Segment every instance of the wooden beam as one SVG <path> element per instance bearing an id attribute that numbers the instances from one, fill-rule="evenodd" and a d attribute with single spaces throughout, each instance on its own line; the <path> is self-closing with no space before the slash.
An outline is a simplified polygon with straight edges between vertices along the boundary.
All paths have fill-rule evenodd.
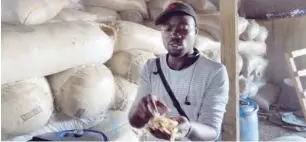
<path id="1" fill-rule="evenodd" d="M 236 70 L 236 59 L 238 54 L 237 51 L 238 42 L 237 21 L 238 15 L 237 11 L 238 7 L 238 0 L 220 0 L 220 13 L 221 21 L 220 25 L 221 31 L 221 59 L 222 63 L 226 66 L 228 72 L 230 84 L 229 96 L 229 100 L 224 118 L 223 125 L 223 132 L 222 141 L 239 141 L 240 137 L 239 132 L 239 95 L 238 76 Z"/>

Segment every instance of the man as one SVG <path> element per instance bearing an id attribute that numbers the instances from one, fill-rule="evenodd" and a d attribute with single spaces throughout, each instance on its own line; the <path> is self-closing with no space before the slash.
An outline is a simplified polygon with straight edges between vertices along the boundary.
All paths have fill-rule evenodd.
<path id="1" fill-rule="evenodd" d="M 216 140 L 219 136 L 224 113 L 228 100 L 229 85 L 227 72 L 225 66 L 219 63 L 206 58 L 198 53 L 200 52 L 195 48 L 195 40 L 198 32 L 196 20 L 196 14 L 193 8 L 188 4 L 180 2 L 176 2 L 169 5 L 159 16 L 155 22 L 156 25 L 161 25 L 163 43 L 168 52 L 166 55 L 162 55 L 158 58 L 160 61 L 160 66 L 165 78 L 169 85 L 168 92 L 160 76 L 160 71 L 157 71 L 157 59 L 150 59 L 144 66 L 141 75 L 137 96 L 131 109 L 129 115 L 129 120 L 131 125 L 136 128 L 141 128 L 145 126 L 151 118 L 160 113 L 160 108 L 164 111 L 166 116 L 179 122 L 178 128 L 178 133 L 174 135 L 175 140 L 210 141 Z M 169 133 L 158 130 L 149 130 L 152 137 L 147 140 L 155 140 L 154 138 L 169 140 L 171 136 Z M 169 87 L 179 104 L 179 106 L 175 103 L 169 92 Z M 172 111 L 167 112 L 168 108 Z M 180 105 L 181 111 L 179 109 Z"/>

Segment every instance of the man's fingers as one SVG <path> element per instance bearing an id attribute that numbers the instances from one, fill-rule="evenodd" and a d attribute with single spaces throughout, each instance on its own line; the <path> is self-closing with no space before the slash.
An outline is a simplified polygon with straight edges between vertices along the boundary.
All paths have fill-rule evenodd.
<path id="1" fill-rule="evenodd" d="M 160 101 L 157 100 L 156 103 L 157 106 L 163 109 L 163 111 L 168 112 L 169 110 L 169 109 L 165 104 Z"/>

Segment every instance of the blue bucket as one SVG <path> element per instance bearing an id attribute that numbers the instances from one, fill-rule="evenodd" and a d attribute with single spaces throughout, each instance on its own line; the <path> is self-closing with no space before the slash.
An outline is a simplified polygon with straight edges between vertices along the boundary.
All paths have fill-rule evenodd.
<path id="1" fill-rule="evenodd" d="M 239 102 L 240 106 L 239 105 L 239 110 L 240 118 L 239 116 L 240 128 L 240 140 L 243 141 L 259 141 L 259 135 L 258 116 L 257 114 L 259 107 L 257 103 L 250 99 L 240 98 Z"/>

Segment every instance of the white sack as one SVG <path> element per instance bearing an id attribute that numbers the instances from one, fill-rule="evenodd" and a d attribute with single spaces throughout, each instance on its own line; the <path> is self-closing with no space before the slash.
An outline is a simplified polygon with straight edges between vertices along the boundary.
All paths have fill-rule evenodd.
<path id="1" fill-rule="evenodd" d="M 150 28 L 154 29 L 158 31 L 161 31 L 161 26 L 159 25 L 155 25 L 155 21 L 154 21 L 147 20 L 143 22 L 143 25 Z"/>
<path id="2" fill-rule="evenodd" d="M 140 24 L 143 23 L 144 19 L 141 14 L 142 13 L 140 13 L 136 10 L 128 10 L 120 12 L 119 12 L 121 19 L 125 21 L 128 21 Z"/>
<path id="3" fill-rule="evenodd" d="M 1 135 L 9 137 L 16 136 L 29 133 L 41 128 L 47 123 L 51 116 L 53 109 L 53 100 L 51 91 L 49 85 L 47 81 L 44 77 L 38 77 L 27 80 L 25 80 L 9 84 L 1 85 L 1 124 L 2 122 L 1 129 Z"/>
<path id="4" fill-rule="evenodd" d="M 152 21 L 155 21 L 156 20 L 158 15 L 163 11 L 163 9 L 167 7 L 167 5 L 172 1 L 170 0 L 152 0 L 147 3 L 147 4 L 149 16 Z"/>
<path id="5" fill-rule="evenodd" d="M 106 113 L 103 113 L 98 115 L 91 118 L 82 118 L 78 119 L 70 117 L 61 112 L 58 112 L 54 113 L 47 124 L 42 128 L 34 132 L 28 134 L 10 138 L 4 140 L 13 141 L 27 141 L 31 139 L 32 139 L 33 136 L 42 135 L 46 133 L 57 132 L 69 130 L 80 129 L 88 129 L 98 124 L 104 120 L 106 116 Z"/>
<path id="6" fill-rule="evenodd" d="M 61 10 L 58 15 L 49 21 L 48 22 L 50 23 L 55 22 L 72 21 L 79 21 L 77 20 L 84 21 L 97 21 L 98 17 L 95 15 L 93 15 L 89 13 L 81 11 L 82 10 L 67 8 L 65 8 Z"/>
<path id="7" fill-rule="evenodd" d="M 164 47 L 161 36 L 161 32 L 136 23 L 125 21 L 115 21 L 117 22 L 112 22 L 108 25 L 116 29 L 117 35 L 117 37 L 115 41 L 114 52 L 131 50 L 132 49 L 138 49 L 147 51 L 152 52 L 155 54 L 162 54 L 167 53 L 166 49 Z"/>
<path id="8" fill-rule="evenodd" d="M 285 109 L 292 110 L 294 111 L 301 110 L 301 107 L 299 103 L 299 99 L 297 95 L 296 90 L 293 84 L 293 80 L 290 78 L 285 78 L 281 83 L 280 88 L 281 86 L 281 92 L 280 92 L 278 104 L 282 106 Z"/>
<path id="9" fill-rule="evenodd" d="M 252 19 L 251 21 L 250 19 L 247 27 L 245 31 L 241 34 L 240 39 L 245 40 L 243 41 L 247 41 L 254 40 L 260 33 L 260 27 L 258 23 L 257 24 L 256 20 Z"/>
<path id="10" fill-rule="evenodd" d="M 114 54 L 110 60 L 106 63 L 107 65 L 113 73 L 113 74 L 121 76 L 125 78 L 129 81 L 137 84 L 139 83 L 140 75 L 142 69 L 148 59 L 155 58 L 154 54 L 150 52 L 140 50 L 136 49 L 130 49 L 132 50 L 114 53 Z"/>
<path id="11" fill-rule="evenodd" d="M 220 50 L 219 49 L 215 49 L 213 50 L 208 50 L 200 51 L 201 54 L 207 58 L 211 59 L 211 60 L 221 63 L 221 57 Z"/>
<path id="12" fill-rule="evenodd" d="M 120 17 L 116 11 L 108 9 L 97 7 L 87 7 L 78 9 L 72 8 L 66 8 L 62 9 L 58 15 L 48 22 L 54 22 L 71 21 L 75 21 L 79 20 L 82 21 L 86 21 L 101 22 L 114 21 L 120 18 Z"/>
<path id="13" fill-rule="evenodd" d="M 241 71 L 241 75 L 245 76 L 246 77 L 250 76 L 251 74 L 255 76 L 254 80 L 260 80 L 264 79 L 264 77 L 267 65 L 268 65 L 268 61 L 262 57 L 254 55 L 246 54 L 240 54 L 242 58 L 243 62 L 243 66 Z"/>
<path id="14" fill-rule="evenodd" d="M 63 8 L 69 4 L 68 0 L 4 0 L 1 7 L 5 9 L 2 9 L 2 22 L 15 24 L 20 23 L 22 24 L 29 25 L 41 24 L 51 19 L 57 15 L 60 11 Z"/>
<path id="15" fill-rule="evenodd" d="M 216 12 L 218 11 L 216 7 L 208 0 L 182 0 L 186 3 L 189 4 L 195 9 L 196 13 L 202 13 L 204 14 Z"/>
<path id="16" fill-rule="evenodd" d="M 212 35 L 213 37 L 219 41 L 221 41 L 221 31 L 220 14 L 218 11 L 217 13 L 205 14 L 197 14 L 199 28 L 206 31 Z M 247 26 L 248 22 L 245 18 L 241 17 L 238 17 L 238 36 L 245 31 Z"/>
<path id="17" fill-rule="evenodd" d="M 132 126 L 129 124 L 128 115 L 128 111 L 109 111 L 107 117 L 104 121 L 97 125 L 92 128 L 94 130 L 102 131 L 108 137 L 110 141 L 139 141 L 138 137 L 133 130 Z"/>
<path id="18" fill-rule="evenodd" d="M 269 111 L 270 107 L 270 105 L 276 103 L 277 100 L 280 92 L 280 87 L 277 86 L 273 84 L 268 83 L 259 89 L 257 94 L 253 99 L 259 106 L 259 108 L 263 109 L 265 111 Z"/>
<path id="19" fill-rule="evenodd" d="M 48 76 L 51 88 L 54 95 L 56 105 L 63 112 L 67 115 L 71 117 L 82 118 L 90 118 L 107 111 L 115 93 L 115 85 L 113 76 L 111 72 L 105 65 L 101 64 L 86 64 L 66 70 L 65 71 Z"/>
<path id="20" fill-rule="evenodd" d="M 137 93 L 138 85 L 135 84 L 122 77 L 118 76 L 114 76 L 115 84 L 115 95 L 114 100 L 112 100 L 110 107 L 111 110 L 122 111 L 128 111 L 133 102 L 135 98 Z"/>
<path id="21" fill-rule="evenodd" d="M 254 40 L 257 41 L 261 42 L 265 42 L 268 37 L 268 32 L 267 28 L 266 28 L 263 26 L 258 27 L 260 28 L 260 31 L 258 35 Z"/>
<path id="22" fill-rule="evenodd" d="M 240 77 L 239 75 L 239 90 L 240 96 L 247 97 L 253 97 L 257 94 L 258 90 L 258 86 L 254 83 L 253 84 L 254 76 L 255 75 L 248 76 L 250 77 L 245 77 L 241 75 Z"/>
<path id="23" fill-rule="evenodd" d="M 113 52 L 113 39 L 110 37 L 113 31 L 111 29 L 104 26 L 92 23 L 78 21 L 79 22 L 51 23 L 29 27 L 21 26 L 16 26 L 2 25 L 1 34 L 2 34 L 1 51 L 1 78 L 2 84 L 38 76 L 44 76 L 52 74 L 80 65 L 95 62 L 103 63 L 111 57 Z"/>
<path id="24" fill-rule="evenodd" d="M 262 56 L 266 55 L 266 52 L 267 46 L 265 42 L 248 41 L 242 41 L 240 40 L 238 44 L 238 52 L 242 53 L 243 54 L 250 54 L 255 55 Z"/>
<path id="25" fill-rule="evenodd" d="M 82 0 L 83 5 L 88 6 L 94 6 L 106 8 L 114 10 L 119 12 L 122 11 L 131 10 L 135 10 L 141 13 L 144 18 L 147 19 L 148 19 L 148 14 L 146 2 L 143 0 Z"/>
<path id="26" fill-rule="evenodd" d="M 114 10 L 109 9 L 105 8 L 97 7 L 85 7 L 81 10 L 87 12 L 93 15 L 96 15 L 97 17 L 97 22 L 113 21 L 121 19 L 118 13 Z"/>

